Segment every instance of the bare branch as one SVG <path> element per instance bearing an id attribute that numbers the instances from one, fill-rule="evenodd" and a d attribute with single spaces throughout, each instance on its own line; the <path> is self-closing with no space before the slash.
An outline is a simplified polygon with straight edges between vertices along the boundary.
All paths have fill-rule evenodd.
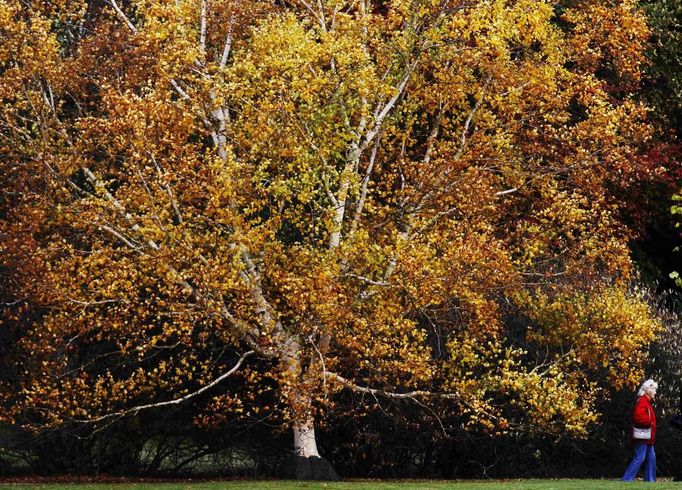
<path id="1" fill-rule="evenodd" d="M 346 273 L 341 276 L 344 277 L 350 277 L 354 278 L 371 285 L 380 286 L 387 286 L 391 285 L 387 282 L 383 281 L 377 281 L 357 274 L 351 273 Z"/>
<path id="2" fill-rule="evenodd" d="M 455 161 L 461 158 L 468 144 L 468 134 L 474 117 L 483 101 L 483 97 L 481 95 L 467 116 L 461 134 L 459 147 L 453 159 Z M 451 172 L 451 169 L 446 169 L 443 173 L 437 176 L 437 180 L 429 191 L 423 194 L 414 206 L 418 208 L 420 204 L 425 202 L 436 192 L 445 192 L 447 186 L 443 184 L 444 180 L 448 178 Z M 440 123 L 439 123 L 444 108 L 442 108 L 438 116 L 430 134 L 426 152 L 423 161 L 427 164 L 431 157 L 432 147 L 438 135 Z"/>
<path id="3" fill-rule="evenodd" d="M 141 183 L 150 200 L 152 211 L 153 209 L 153 217 L 160 230 L 161 230 L 165 233 L 168 233 L 161 219 L 157 210 L 157 201 L 142 171 L 139 165 L 136 165 L 136 173 L 139 178 Z"/>
<path id="4" fill-rule="evenodd" d="M 135 33 L 139 33 L 137 29 L 128 18 L 119 6 L 116 0 L 109 0 L 112 6 L 116 12 L 119 17 L 123 20 L 131 31 Z M 191 100 L 190 96 L 182 89 L 175 79 L 171 79 L 171 84 L 181 97 L 186 100 Z M 204 116 L 203 121 L 205 124 L 208 122 Z"/>
<path id="5" fill-rule="evenodd" d="M 69 301 L 86 307 L 94 305 L 99 305 L 103 304 L 116 303 L 123 301 L 121 298 L 112 299 L 95 301 L 82 301 L 71 298 L 67 298 Z"/>
<path id="6" fill-rule="evenodd" d="M 150 157 L 152 162 L 155 166 L 157 173 L 157 175 L 160 181 L 160 185 L 166 192 L 169 197 L 171 204 L 179 224 L 183 222 L 183 218 L 176 201 L 173 193 L 170 187 L 167 183 L 161 183 L 163 176 L 163 172 L 160 166 L 157 162 L 153 154 L 150 152 Z"/>
<path id="7" fill-rule="evenodd" d="M 95 224 L 98 228 L 107 232 L 122 242 L 127 246 L 133 250 L 137 252 L 142 252 L 141 248 L 137 245 L 135 245 L 132 241 L 116 230 L 112 227 L 104 224 Z"/>
<path id="8" fill-rule="evenodd" d="M 399 400 L 406 399 L 417 401 L 416 398 L 435 398 L 452 400 L 456 400 L 469 408 L 473 410 L 482 411 L 480 408 L 474 407 L 464 399 L 462 395 L 457 393 L 440 393 L 423 390 L 415 390 L 402 393 L 392 392 L 374 388 L 371 388 L 359 385 L 333 372 L 325 371 L 324 374 L 325 378 L 329 378 L 338 382 L 347 388 L 359 393 L 370 394 L 375 397 L 379 396 L 381 397 Z M 485 415 L 494 420 L 501 420 L 496 415 L 483 411 Z"/>
<path id="9" fill-rule="evenodd" d="M 417 59 L 409 66 L 406 72 L 396 88 L 396 93 L 386 103 L 380 110 L 378 105 L 377 108 L 378 112 L 373 126 L 371 130 L 366 134 L 365 139 L 360 148 L 361 152 L 365 149 L 373 139 L 379 132 L 384 120 L 393 108 L 402 95 L 413 73 L 417 66 L 419 59 Z"/>
<path id="10" fill-rule="evenodd" d="M 443 105 L 436 116 L 433 126 L 427 139 L 426 150 L 423 159 L 423 163 L 428 164 L 431 160 L 434 145 L 439 133 L 440 127 L 440 123 L 443 116 L 445 110 L 445 106 Z"/>
<path id="11" fill-rule="evenodd" d="M 82 171 L 83 171 L 88 181 L 96 190 L 100 190 L 108 201 L 109 201 L 120 214 L 127 219 L 130 219 L 130 215 L 126 213 L 124 206 L 117 201 L 113 196 L 106 188 L 102 182 L 96 177 L 88 167 L 82 167 Z"/>
<path id="12" fill-rule="evenodd" d="M 339 203 L 329 186 L 329 182 L 327 176 L 328 175 L 324 175 L 322 180 L 323 180 L 324 187 L 327 195 L 330 200 L 331 201 L 334 208 L 338 208 L 339 207 Z"/>
<path id="13" fill-rule="evenodd" d="M 199 47 L 201 52 L 204 53 L 206 48 L 207 21 L 207 0 L 201 0 L 200 28 L 200 34 Z"/>
<path id="14" fill-rule="evenodd" d="M 349 236 L 353 236 L 359 224 L 366 199 L 369 181 L 372 173 L 381 139 L 381 135 L 378 136 L 372 150 L 366 172 L 362 182 L 359 200 L 356 206 L 355 213 L 351 225 Z"/>
<path id="15" fill-rule="evenodd" d="M 473 119 L 481 104 L 483 100 L 483 97 L 480 97 L 477 101 L 472 109 L 468 115 L 463 128 L 460 140 L 460 147 L 457 152 L 454 158 L 455 160 L 459 159 L 462 155 L 467 145 L 467 136 Z"/>
<path id="16" fill-rule="evenodd" d="M 234 12 L 230 18 L 230 22 L 226 38 L 224 47 L 219 66 L 221 68 L 225 68 L 231 50 L 232 42 L 232 36 L 234 20 Z"/>
<path id="17" fill-rule="evenodd" d="M 224 161 L 228 160 L 227 143 L 227 139 L 225 131 L 229 115 L 226 108 L 220 107 L 213 112 L 213 116 L 218 122 L 218 129 L 216 130 L 214 126 L 207 120 L 203 122 L 210 130 L 212 140 L 218 151 L 219 157 Z M 214 97 L 212 93 L 212 100 Z"/>
<path id="18" fill-rule="evenodd" d="M 183 99 L 190 101 L 192 99 L 176 81 L 175 79 L 171 79 L 171 84 L 173 87 Z"/>
<path id="19" fill-rule="evenodd" d="M 409 67 L 396 88 L 396 93 L 383 106 L 377 105 L 375 112 L 376 116 L 372 127 L 363 136 L 366 120 L 362 118 L 358 132 L 358 140 L 353 142 L 350 147 L 346 159 L 346 163 L 340 177 L 340 181 L 334 220 L 334 228 L 330 236 L 329 249 L 333 249 L 339 246 L 341 238 L 341 232 L 345 216 L 346 204 L 351 182 L 351 173 L 357 171 L 362 153 L 380 132 L 383 122 L 403 94 L 408 82 L 419 61 L 418 57 Z"/>
<path id="20" fill-rule="evenodd" d="M 514 187 L 503 191 L 499 191 L 495 193 L 495 196 L 499 196 L 508 194 L 513 193 L 518 191 L 519 189 L 518 187 Z"/>
<path id="21" fill-rule="evenodd" d="M 243 354 L 231 369 L 214 380 L 210 383 L 197 390 L 182 397 L 168 401 L 143 405 L 136 406 L 121 412 L 108 414 L 94 419 L 78 419 L 73 421 L 79 423 L 96 423 L 114 417 L 123 417 L 130 414 L 136 414 L 141 411 L 153 408 L 158 408 L 166 406 L 177 405 L 182 403 L 201 394 L 215 386 L 236 372 L 246 359 L 250 356 L 255 354 L 254 349 Z"/>
<path id="22" fill-rule="evenodd" d="M 298 0 L 315 19 L 322 28 L 326 31 L 326 24 L 323 18 L 321 18 L 318 14 L 306 0 Z"/>
<path id="23" fill-rule="evenodd" d="M 128 27 L 132 32 L 137 33 L 137 29 L 128 18 L 119 6 L 116 0 L 110 0 L 110 2 L 112 6 L 116 12 L 119 17 L 126 23 Z"/>
<path id="24" fill-rule="evenodd" d="M 321 22 L 321 27 L 324 32 L 327 32 L 326 18 L 325 17 L 324 8 L 322 4 L 321 0 L 317 0 L 317 3 L 319 11 L 319 18 Z"/>
<path id="25" fill-rule="evenodd" d="M 115 0 L 109 0 L 112 6 L 120 18 L 125 22 L 128 27 L 132 32 L 137 33 L 138 31 L 136 27 L 132 23 L 121 9 Z M 171 79 L 170 83 L 173 87 L 183 99 L 187 100 L 191 100 L 190 96 L 182 89 L 175 79 Z M 205 22 L 205 14 L 204 10 L 205 6 L 202 1 L 202 21 Z M 204 37 L 203 43 L 205 44 L 205 27 L 202 22 L 202 34 Z M 209 122 L 207 120 L 204 116 L 203 121 L 205 124 Z"/>
<path id="26" fill-rule="evenodd" d="M 357 384 L 335 373 L 327 371 L 324 373 L 324 377 L 332 379 L 352 390 L 356 392 L 381 396 L 386 398 L 397 399 L 413 399 L 416 397 L 435 397 L 447 399 L 461 399 L 461 395 L 454 393 L 436 393 L 424 390 L 416 390 L 402 393 L 392 392 L 374 388 L 365 387 Z"/>
<path id="27" fill-rule="evenodd" d="M 88 167 L 81 167 L 87 179 L 94 188 L 100 190 L 108 201 L 111 203 L 121 216 L 132 224 L 131 229 L 136 232 L 141 232 L 141 228 L 138 223 L 133 223 L 133 219 L 131 214 L 127 212 L 124 206 L 107 190 L 102 182 L 98 180 Z M 159 250 L 159 246 L 154 240 L 145 238 L 147 245 L 154 250 Z"/>

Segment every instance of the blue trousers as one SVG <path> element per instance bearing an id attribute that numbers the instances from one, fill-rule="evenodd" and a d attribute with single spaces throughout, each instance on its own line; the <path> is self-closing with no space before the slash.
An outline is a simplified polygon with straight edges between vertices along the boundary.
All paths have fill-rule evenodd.
<path id="1" fill-rule="evenodd" d="M 644 464 L 644 481 L 656 482 L 656 458 L 653 444 L 649 445 L 644 442 L 638 442 L 640 441 L 634 443 L 634 454 L 633 458 L 622 477 L 622 481 L 633 481 L 636 477 L 643 462 Z"/>

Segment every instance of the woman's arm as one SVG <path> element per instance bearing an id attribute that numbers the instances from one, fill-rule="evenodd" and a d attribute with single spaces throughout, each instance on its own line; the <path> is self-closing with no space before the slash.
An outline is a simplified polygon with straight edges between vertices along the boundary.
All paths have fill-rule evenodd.
<path id="1" fill-rule="evenodd" d="M 650 427 L 652 424 L 651 413 L 651 409 L 646 402 L 646 401 L 641 398 L 639 399 L 634 409 L 632 417 L 633 425 L 640 427 Z"/>

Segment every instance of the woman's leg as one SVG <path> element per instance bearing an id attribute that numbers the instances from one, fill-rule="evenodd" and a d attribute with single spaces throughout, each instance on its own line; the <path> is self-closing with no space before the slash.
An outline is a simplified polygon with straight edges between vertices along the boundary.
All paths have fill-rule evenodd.
<path id="1" fill-rule="evenodd" d="M 634 442 L 634 453 L 633 458 L 624 473 L 622 479 L 624 481 L 633 481 L 636 477 L 643 462 L 644 462 L 647 450 L 647 445 L 643 442 Z"/>
<path id="2" fill-rule="evenodd" d="M 644 466 L 644 481 L 655 482 L 656 480 L 656 457 L 654 447 L 654 445 L 647 445 L 646 450 L 646 454 Z"/>

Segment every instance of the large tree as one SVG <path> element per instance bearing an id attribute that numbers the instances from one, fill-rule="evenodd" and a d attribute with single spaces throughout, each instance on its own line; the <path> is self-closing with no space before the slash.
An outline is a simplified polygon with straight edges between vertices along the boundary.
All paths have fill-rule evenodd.
<path id="1" fill-rule="evenodd" d="M 633 281 L 621 203 L 629 187 L 641 177 L 650 132 L 644 107 L 630 99 L 626 87 L 637 86 L 647 26 L 631 1 L 576 2 L 477 0 L 327 0 L 266 3 L 255 0 L 145 0 L 96 2 L 0 0 L 0 162 L 2 173 L 1 254 L 7 301 L 14 304 L 6 319 L 16 339 L 2 355 L 16 366 L 2 386 L 3 418 L 32 427 L 93 420 L 190 399 L 228 378 L 240 379 L 233 390 L 218 391 L 198 411 L 197 422 L 206 424 L 259 411 L 293 426 L 295 453 L 317 456 L 314 425 L 340 390 L 437 404 L 467 423 L 501 431 L 512 424 L 551 431 L 582 433 L 598 418 L 592 403 L 610 390 L 638 382 L 647 344 L 658 326 Z"/>

